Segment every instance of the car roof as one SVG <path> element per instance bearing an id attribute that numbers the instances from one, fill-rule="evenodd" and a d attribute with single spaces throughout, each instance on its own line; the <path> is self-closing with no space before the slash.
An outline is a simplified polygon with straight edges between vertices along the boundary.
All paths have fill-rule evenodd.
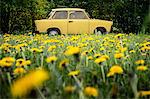
<path id="1" fill-rule="evenodd" d="M 66 11 L 75 10 L 80 11 L 84 11 L 84 9 L 78 8 L 55 8 L 57 9 L 52 9 L 52 11 L 57 11 L 68 10 Z"/>

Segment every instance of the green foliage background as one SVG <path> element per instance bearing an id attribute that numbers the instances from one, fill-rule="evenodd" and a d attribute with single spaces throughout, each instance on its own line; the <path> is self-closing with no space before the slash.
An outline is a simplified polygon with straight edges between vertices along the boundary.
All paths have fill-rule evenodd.
<path id="1" fill-rule="evenodd" d="M 115 27 L 120 30 L 118 31 L 120 32 L 131 33 L 129 32 L 138 33 L 138 32 L 149 33 L 150 31 L 150 4 L 149 0 L 1 0 L 0 3 L 0 31 L 7 32 L 14 32 L 14 33 L 18 31 L 30 31 L 34 30 L 34 21 L 35 19 L 39 19 L 46 18 L 46 17 L 51 10 L 52 8 L 63 7 L 77 7 L 86 9 L 86 11 L 90 14 L 92 18 L 104 19 L 109 20 L 113 20 L 114 24 L 114 28 Z"/>

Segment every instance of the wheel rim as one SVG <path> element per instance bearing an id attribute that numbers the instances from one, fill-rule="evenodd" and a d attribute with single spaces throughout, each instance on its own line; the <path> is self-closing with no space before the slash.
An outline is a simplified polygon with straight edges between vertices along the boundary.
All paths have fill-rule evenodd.
<path id="1" fill-rule="evenodd" d="M 55 36 L 53 35 L 58 35 L 58 32 L 54 30 L 53 30 L 49 32 L 49 35 Z"/>
<path id="2" fill-rule="evenodd" d="M 95 32 L 96 35 L 102 35 L 103 34 L 102 31 L 96 29 Z"/>
<path id="3" fill-rule="evenodd" d="M 103 34 L 102 31 L 97 31 L 96 35 L 97 34 L 98 35 L 102 35 Z"/>

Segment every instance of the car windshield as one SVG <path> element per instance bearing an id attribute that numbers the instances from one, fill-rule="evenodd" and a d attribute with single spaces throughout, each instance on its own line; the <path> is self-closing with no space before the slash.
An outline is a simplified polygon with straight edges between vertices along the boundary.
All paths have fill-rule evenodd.
<path id="1" fill-rule="evenodd" d="M 71 11 L 69 17 L 71 19 L 88 19 L 84 12 L 82 11 Z"/>
<path id="2" fill-rule="evenodd" d="M 67 19 L 68 15 L 68 12 L 66 11 L 56 11 L 52 18 L 55 19 Z"/>

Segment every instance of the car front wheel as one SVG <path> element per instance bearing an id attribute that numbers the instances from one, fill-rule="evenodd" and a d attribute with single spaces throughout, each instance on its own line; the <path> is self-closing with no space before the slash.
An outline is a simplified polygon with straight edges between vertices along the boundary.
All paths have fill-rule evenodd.
<path id="1" fill-rule="evenodd" d="M 47 31 L 47 33 L 50 37 L 51 36 L 59 35 L 59 31 L 56 29 L 51 29 Z"/>

